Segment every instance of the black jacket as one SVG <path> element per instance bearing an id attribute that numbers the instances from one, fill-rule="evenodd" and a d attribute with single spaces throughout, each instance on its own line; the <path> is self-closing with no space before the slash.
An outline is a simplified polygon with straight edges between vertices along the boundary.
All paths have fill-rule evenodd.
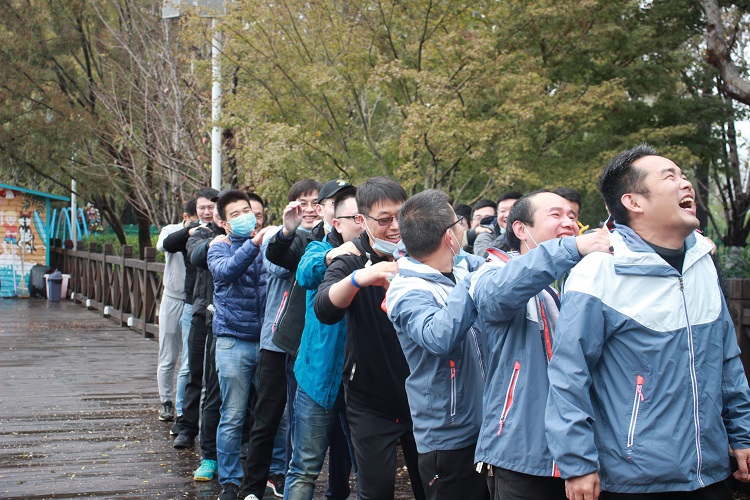
<path id="1" fill-rule="evenodd" d="M 191 236 L 188 239 L 186 246 L 188 258 L 196 270 L 194 293 L 193 294 L 193 315 L 199 315 L 206 316 L 208 305 L 213 303 L 213 295 L 214 291 L 213 278 L 208 268 L 207 261 L 208 245 L 213 238 L 219 234 L 225 234 L 223 228 L 218 227 L 212 222 L 198 230 Z"/>
<path id="2" fill-rule="evenodd" d="M 366 266 L 388 260 L 384 257 L 379 257 L 370 246 L 367 232 L 363 234 L 353 242 L 363 255 L 342 255 L 332 261 L 319 288 L 314 304 L 315 313 L 322 323 L 334 324 L 346 316 L 347 326 L 347 341 L 343 375 L 347 401 L 351 401 L 389 419 L 397 419 L 403 422 L 410 420 L 410 416 L 405 387 L 405 381 L 410 372 L 394 328 L 381 306 L 385 296 L 385 288 L 373 286 L 360 289 L 347 309 L 340 309 L 331 302 L 329 296 L 329 288 L 343 279 L 348 279 L 351 273 Z"/>
<path id="3" fill-rule="evenodd" d="M 279 237 L 280 230 L 270 238 L 266 250 L 265 256 L 267 260 L 290 271 L 291 275 L 291 285 L 289 299 L 285 308 L 282 312 L 272 338 L 274 344 L 289 354 L 296 357 L 298 352 L 305 321 L 306 301 L 306 290 L 298 285 L 296 277 L 296 270 L 308 244 L 312 241 L 320 241 L 326 235 L 322 221 L 309 232 L 297 230 L 289 241 Z"/>
<path id="4" fill-rule="evenodd" d="M 166 251 L 174 253 L 180 252 L 183 256 L 186 270 L 184 284 L 185 298 L 185 302 L 192 304 L 193 300 L 193 293 L 195 285 L 196 269 L 187 256 L 187 251 L 186 246 L 190 235 L 189 230 L 197 226 L 197 222 L 192 224 L 169 235 L 164 239 L 163 246 Z"/>

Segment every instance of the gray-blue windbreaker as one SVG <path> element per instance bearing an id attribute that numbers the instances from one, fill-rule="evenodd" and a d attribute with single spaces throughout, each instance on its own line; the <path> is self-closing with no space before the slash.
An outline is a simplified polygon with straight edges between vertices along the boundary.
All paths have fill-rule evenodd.
<path id="1" fill-rule="evenodd" d="M 716 270 L 710 256 L 712 244 L 695 232 L 687 238 L 682 275 L 666 262 L 629 227 L 619 225 L 610 237 L 615 254 L 591 253 L 571 273 L 567 281 L 549 370 L 550 390 L 547 406 L 547 438 L 563 478 L 576 477 L 599 470 L 603 491 L 639 493 L 694 490 L 724 479 L 730 474 L 728 448 L 750 448 L 750 393 L 741 363 L 734 328 L 719 287 Z"/>
<path id="2" fill-rule="evenodd" d="M 410 368 L 410 373 L 405 383 L 418 453 L 426 453 L 438 450 L 455 450 L 475 445 L 481 421 L 482 399 L 482 387 L 484 383 L 484 351 L 479 334 L 473 327 L 478 314 L 468 293 L 467 275 L 484 263 L 483 259 L 470 255 L 453 268 L 456 285 L 437 270 L 408 257 L 398 258 L 399 274 L 392 281 L 386 294 L 386 307 Z"/>
<path id="3" fill-rule="evenodd" d="M 485 334 L 488 353 L 488 369 L 483 398 L 484 414 L 475 456 L 475 461 L 526 474 L 541 476 L 555 476 L 557 471 L 545 439 L 544 418 L 546 395 L 548 390 L 547 369 L 548 358 L 551 353 L 551 338 L 555 331 L 552 321 L 556 316 L 557 308 L 547 287 L 575 265 L 580 259 L 574 237 L 545 241 L 527 254 L 514 257 L 507 262 L 488 262 L 472 275 L 470 290 L 480 316 L 480 330 Z"/>

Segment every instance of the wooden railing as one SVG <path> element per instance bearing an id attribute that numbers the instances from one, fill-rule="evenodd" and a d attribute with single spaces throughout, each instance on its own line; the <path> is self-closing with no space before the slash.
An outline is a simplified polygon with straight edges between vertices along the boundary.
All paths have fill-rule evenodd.
<path id="1" fill-rule="evenodd" d="M 156 249 L 151 247 L 145 249 L 143 259 L 134 259 L 132 246 L 122 246 L 122 256 L 114 255 L 112 244 L 105 244 L 101 254 L 97 243 L 90 243 L 85 251 L 83 242 L 79 242 L 74 250 L 68 242 L 68 248 L 62 248 L 59 241 L 54 241 L 50 252 L 52 269 L 56 268 L 71 276 L 68 286 L 68 291 L 74 301 L 101 312 L 101 314 L 142 333 L 146 337 L 158 337 L 158 316 L 159 302 L 162 290 L 162 275 L 164 271 L 164 264 L 155 262 Z"/>

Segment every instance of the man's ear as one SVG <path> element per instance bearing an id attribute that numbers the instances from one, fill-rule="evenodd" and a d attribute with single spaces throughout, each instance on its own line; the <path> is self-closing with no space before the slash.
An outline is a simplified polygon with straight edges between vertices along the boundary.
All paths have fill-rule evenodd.
<path id="1" fill-rule="evenodd" d="M 318 217 L 323 217 L 323 206 L 321 205 L 316 203 L 314 206 L 315 206 L 315 211 Z"/>
<path id="2" fill-rule="evenodd" d="M 528 237 L 525 224 L 521 220 L 517 220 L 513 222 L 512 229 L 516 237 L 521 241 L 525 241 Z"/>
<path id="3" fill-rule="evenodd" d="M 643 195 L 635 193 L 627 193 L 622 195 L 621 202 L 625 208 L 628 212 L 639 213 L 643 213 L 643 209 L 640 203 L 642 200 Z"/>

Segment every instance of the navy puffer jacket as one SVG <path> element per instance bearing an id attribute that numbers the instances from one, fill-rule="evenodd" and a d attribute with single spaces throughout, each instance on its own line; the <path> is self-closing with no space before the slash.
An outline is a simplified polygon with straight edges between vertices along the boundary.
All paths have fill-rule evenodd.
<path id="1" fill-rule="evenodd" d="M 213 322 L 213 334 L 218 337 L 232 337 L 249 341 L 259 341 L 266 303 L 266 272 L 262 255 L 257 247 L 250 239 L 229 235 L 231 245 L 220 243 L 212 245 L 208 251 L 208 265 L 213 277 L 214 285 L 214 302 L 215 312 Z"/>

